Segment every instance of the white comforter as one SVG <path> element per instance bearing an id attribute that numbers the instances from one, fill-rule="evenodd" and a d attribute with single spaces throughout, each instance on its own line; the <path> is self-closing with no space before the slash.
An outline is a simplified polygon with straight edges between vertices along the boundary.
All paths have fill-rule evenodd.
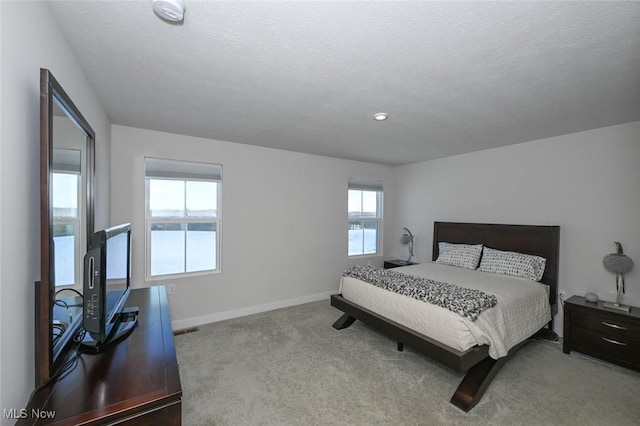
<path id="1" fill-rule="evenodd" d="M 476 321 L 472 322 L 463 317 L 444 308 L 391 292 L 351 277 L 341 277 L 340 292 L 344 298 L 418 332 L 460 351 L 464 351 L 476 345 L 489 345 L 489 356 L 495 359 L 505 356 L 510 348 L 532 335 L 551 320 L 550 307 L 548 299 L 548 288 L 544 285 L 528 279 L 511 277 L 433 263 L 427 263 L 393 269 L 395 271 L 480 290 L 495 295 L 497 299 L 496 306 L 481 313 Z"/>

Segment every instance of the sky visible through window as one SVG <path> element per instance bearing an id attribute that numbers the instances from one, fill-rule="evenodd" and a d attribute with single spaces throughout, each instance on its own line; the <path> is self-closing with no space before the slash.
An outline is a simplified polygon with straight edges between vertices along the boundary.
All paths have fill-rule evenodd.
<path id="1" fill-rule="evenodd" d="M 217 216 L 217 183 L 208 181 L 195 181 L 173 180 L 151 179 L 149 183 L 149 206 L 152 216 L 157 217 L 163 216 L 168 217 L 200 216 L 207 217 Z"/>
<path id="2" fill-rule="evenodd" d="M 377 210 L 377 193 L 374 191 L 348 190 L 348 210 L 350 218 L 375 217 Z"/>
<path id="3" fill-rule="evenodd" d="M 70 173 L 53 173 L 52 175 L 53 207 L 61 209 L 77 209 L 78 205 L 78 179 L 79 175 Z"/>

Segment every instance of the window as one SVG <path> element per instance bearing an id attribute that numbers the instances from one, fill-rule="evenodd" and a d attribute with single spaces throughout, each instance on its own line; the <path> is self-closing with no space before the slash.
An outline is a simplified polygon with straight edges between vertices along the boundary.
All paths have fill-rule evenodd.
<path id="1" fill-rule="evenodd" d="M 382 230 L 382 207 L 383 189 L 381 183 L 364 183 L 350 179 L 348 187 L 348 255 L 352 256 L 377 254 L 381 253 L 380 237 Z"/>
<path id="2" fill-rule="evenodd" d="M 80 207 L 81 183 L 81 150 L 53 148 L 52 178 L 52 225 L 54 269 L 54 282 L 56 286 L 70 286 L 80 283 L 81 269 L 83 265 L 78 264 L 82 242 L 80 237 L 81 215 Z"/>
<path id="3" fill-rule="evenodd" d="M 220 191 L 222 171 L 222 166 L 213 164 L 145 158 L 146 202 L 146 249 L 147 254 L 146 273 L 148 279 L 168 275 L 187 274 L 220 271 Z"/>

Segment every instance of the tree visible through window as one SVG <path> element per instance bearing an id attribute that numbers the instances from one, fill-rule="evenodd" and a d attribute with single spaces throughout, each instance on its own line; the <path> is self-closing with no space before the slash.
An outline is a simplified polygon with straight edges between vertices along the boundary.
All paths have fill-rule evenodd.
<path id="1" fill-rule="evenodd" d="M 348 255 L 351 256 L 375 254 L 379 253 L 382 212 L 382 187 L 379 185 L 360 185 L 350 182 L 348 193 Z"/>
<path id="2" fill-rule="evenodd" d="M 219 229 L 220 225 L 219 196 L 221 181 L 221 166 L 208 164 L 146 158 L 145 163 L 147 205 L 147 276 L 152 277 L 167 275 L 214 271 L 219 270 Z"/>

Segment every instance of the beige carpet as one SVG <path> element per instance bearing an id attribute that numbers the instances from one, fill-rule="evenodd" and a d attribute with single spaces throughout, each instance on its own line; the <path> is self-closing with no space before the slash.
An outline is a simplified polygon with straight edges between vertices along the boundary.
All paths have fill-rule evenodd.
<path id="1" fill-rule="evenodd" d="M 430 425 L 444 424 L 503 425 L 640 425 L 640 373 L 575 353 L 565 355 L 560 344 L 536 340 L 522 348 L 498 374 L 478 405 L 467 414 L 448 403 L 462 376 L 407 348 L 399 353 L 394 342 L 358 321 L 348 329 L 337 331 L 330 326 L 342 313 L 330 306 L 328 300 L 202 326 L 198 332 L 175 336 L 183 390 L 183 425 Z"/>

